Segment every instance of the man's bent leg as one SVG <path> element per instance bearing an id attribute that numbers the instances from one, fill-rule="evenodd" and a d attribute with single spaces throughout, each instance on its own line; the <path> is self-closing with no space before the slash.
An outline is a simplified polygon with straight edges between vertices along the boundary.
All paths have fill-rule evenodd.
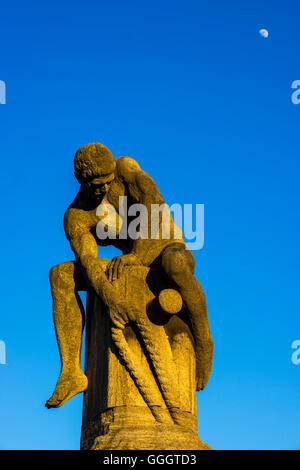
<path id="1" fill-rule="evenodd" d="M 55 328 L 61 361 L 61 372 L 56 387 L 52 396 L 45 404 L 48 408 L 62 406 L 69 398 L 87 389 L 87 377 L 82 373 L 80 362 L 81 353 L 82 335 L 84 324 L 84 309 L 78 291 L 87 289 L 80 267 L 76 262 L 66 262 L 54 266 L 50 271 L 50 280 L 53 303 L 53 315 Z"/>
<path id="2" fill-rule="evenodd" d="M 173 280 L 177 285 L 189 314 L 195 340 L 196 350 L 196 359 L 197 369 L 196 373 L 197 383 L 197 390 L 202 390 L 206 385 L 208 381 L 212 366 L 213 343 L 210 332 L 205 297 L 201 285 L 193 275 L 194 269 L 194 258 L 191 251 L 185 249 L 185 246 L 173 244 L 166 248 L 162 255 L 162 266 L 169 278 Z"/>

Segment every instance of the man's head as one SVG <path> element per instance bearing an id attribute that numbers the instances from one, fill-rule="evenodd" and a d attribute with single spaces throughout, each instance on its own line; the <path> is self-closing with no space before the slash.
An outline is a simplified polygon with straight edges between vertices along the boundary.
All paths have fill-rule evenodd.
<path id="1" fill-rule="evenodd" d="M 79 148 L 75 155 L 74 162 L 75 176 L 80 184 L 84 185 L 90 197 L 97 200 L 100 200 L 108 190 L 110 184 L 115 177 L 115 170 L 116 164 L 110 150 L 100 143 L 90 143 Z"/>

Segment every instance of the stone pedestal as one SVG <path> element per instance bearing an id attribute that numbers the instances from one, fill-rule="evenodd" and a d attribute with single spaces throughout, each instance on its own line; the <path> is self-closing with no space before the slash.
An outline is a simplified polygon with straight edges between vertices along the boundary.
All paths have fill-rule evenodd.
<path id="1" fill-rule="evenodd" d="M 96 296 L 88 293 L 85 365 L 85 372 L 89 381 L 88 389 L 84 395 L 81 449 L 134 450 L 184 450 L 207 449 L 211 448 L 200 440 L 197 433 L 197 422 L 194 343 L 188 322 L 186 313 L 183 308 L 177 315 L 161 315 L 161 322 L 155 303 L 158 296 L 162 289 L 171 287 L 158 271 L 143 267 L 132 266 L 125 269 L 122 278 L 114 283 L 123 298 L 132 303 L 145 315 L 152 319 L 153 330 L 162 340 L 162 360 L 164 360 L 165 337 L 170 347 L 170 354 L 175 367 L 175 377 L 170 378 L 175 385 L 178 399 L 178 412 L 181 418 L 181 424 L 173 424 L 149 355 L 138 330 L 134 324 L 128 324 L 124 331 L 129 348 L 133 352 L 146 380 L 151 384 L 153 395 L 152 405 L 163 418 L 159 424 L 141 394 L 134 380 L 125 366 L 111 337 L 111 321 L 104 305 Z"/>

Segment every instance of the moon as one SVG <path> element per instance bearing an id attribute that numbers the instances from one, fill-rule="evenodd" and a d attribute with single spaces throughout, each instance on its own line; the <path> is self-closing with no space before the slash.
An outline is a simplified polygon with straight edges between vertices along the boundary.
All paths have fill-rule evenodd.
<path id="1" fill-rule="evenodd" d="M 259 32 L 259 33 L 262 37 L 266 38 L 270 35 L 269 34 L 268 30 L 264 29 L 260 29 Z"/>

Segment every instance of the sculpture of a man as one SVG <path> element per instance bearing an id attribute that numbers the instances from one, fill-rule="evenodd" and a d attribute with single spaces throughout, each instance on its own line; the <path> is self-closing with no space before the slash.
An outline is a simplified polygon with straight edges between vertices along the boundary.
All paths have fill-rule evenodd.
<path id="1" fill-rule="evenodd" d="M 61 359 L 61 370 L 54 393 L 46 403 L 48 408 L 61 406 L 74 395 L 87 389 L 88 383 L 87 378 L 81 369 L 80 362 L 82 335 L 84 323 L 84 309 L 78 291 L 92 290 L 107 304 L 113 305 L 116 311 L 124 309 L 122 302 L 114 293 L 112 288 L 114 280 L 122 275 L 123 266 L 131 265 L 157 266 L 179 290 L 189 317 L 195 342 L 196 360 L 196 376 L 197 390 L 204 389 L 211 372 L 213 344 L 210 333 L 204 292 L 194 275 L 194 258 L 192 252 L 188 250 L 182 238 L 176 236 L 175 225 L 170 213 L 170 222 L 173 229 L 168 239 L 159 236 L 154 239 L 141 237 L 136 239 L 118 237 L 118 227 L 113 227 L 117 236 L 103 240 L 97 237 L 96 228 L 101 218 L 97 214 L 97 208 L 102 204 L 110 204 L 119 212 L 119 197 L 126 196 L 130 204 L 140 203 L 144 205 L 150 215 L 152 204 L 164 204 L 164 200 L 150 176 L 142 170 L 134 159 L 127 157 L 114 158 L 110 150 L 100 143 L 92 143 L 79 148 L 74 159 L 75 175 L 81 186 L 74 200 L 65 213 L 64 220 L 65 232 L 75 256 L 75 261 L 64 262 L 53 267 L 50 272 L 50 279 L 53 301 L 53 312 L 55 328 Z M 123 254 L 113 259 L 104 273 L 98 253 L 98 245 L 113 245 L 121 250 Z"/>

